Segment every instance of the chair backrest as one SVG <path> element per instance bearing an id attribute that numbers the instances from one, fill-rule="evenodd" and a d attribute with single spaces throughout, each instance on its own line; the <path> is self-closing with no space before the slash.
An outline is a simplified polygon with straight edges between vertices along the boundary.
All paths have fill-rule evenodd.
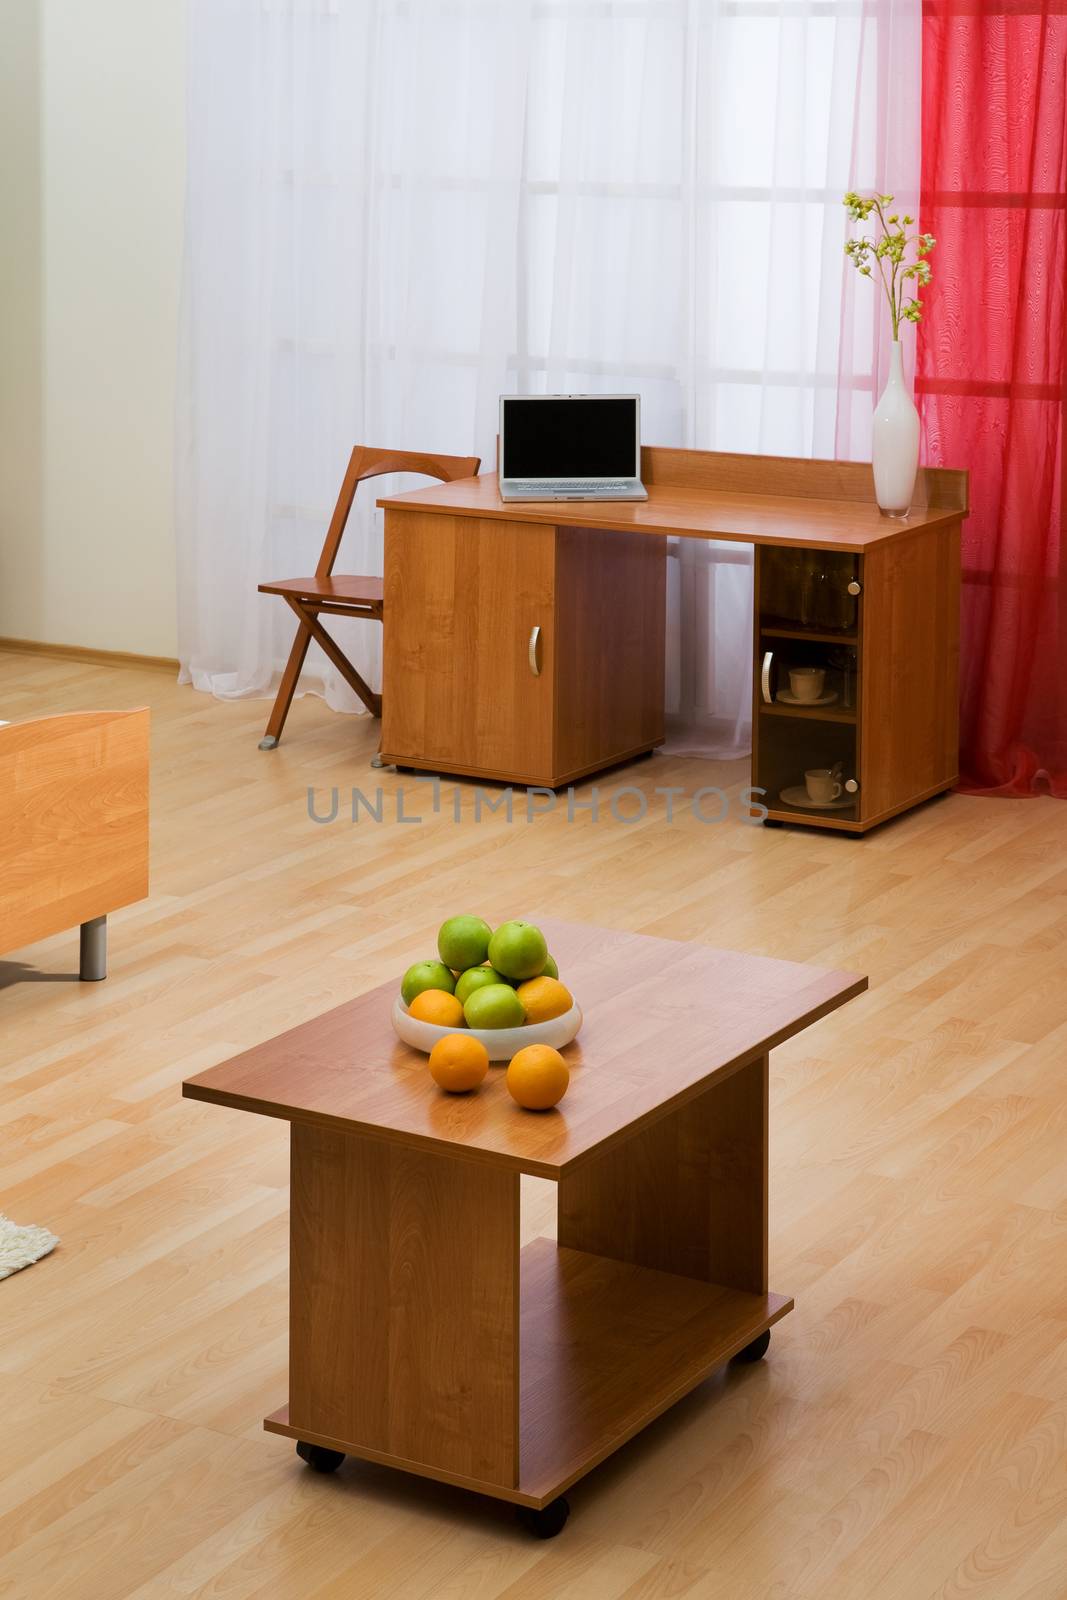
<path id="1" fill-rule="evenodd" d="M 389 473 L 408 472 L 423 475 L 447 482 L 477 475 L 481 458 L 438 455 L 357 446 L 353 449 L 316 569 L 317 578 L 331 575 L 359 482 Z"/>

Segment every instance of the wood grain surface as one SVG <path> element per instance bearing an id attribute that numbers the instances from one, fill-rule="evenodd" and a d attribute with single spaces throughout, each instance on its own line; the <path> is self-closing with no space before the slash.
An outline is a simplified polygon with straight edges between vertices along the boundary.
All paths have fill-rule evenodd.
<path id="1" fill-rule="evenodd" d="M 433 1470 L 419 1450 L 406 1453 L 366 1442 L 366 1432 L 302 1424 L 293 1402 L 266 1418 L 267 1431 L 315 1443 L 424 1477 L 434 1470 L 444 1481 L 520 1504 L 541 1506 L 551 1501 L 792 1310 L 794 1301 L 780 1294 L 743 1292 L 557 1245 L 544 1237 L 528 1243 L 518 1258 L 521 1286 L 521 1395 L 516 1395 L 519 1471 L 511 1486 L 496 1477 L 464 1470 L 478 1459 L 459 1449 Z"/>
<path id="2" fill-rule="evenodd" d="M 540 1238 L 522 1251 L 522 1355 L 521 1485 L 530 1494 L 543 1500 L 561 1492 L 792 1308 L 792 1300 L 780 1295 L 741 1292 L 559 1246 Z"/>
<path id="3" fill-rule="evenodd" d="M 262 583 L 258 587 L 259 592 L 285 595 L 290 593 L 324 602 L 320 609 L 326 610 L 331 600 L 343 603 L 346 609 L 342 614 L 347 614 L 352 605 L 380 606 L 383 598 L 383 581 L 381 577 L 337 574 L 304 578 L 284 579 Z"/>
<path id="4" fill-rule="evenodd" d="M 192 1099 L 432 1149 L 437 1148 L 550 1178 L 699 1094 L 716 1076 L 728 1074 L 865 990 L 867 978 L 728 951 L 718 951 L 537 916 L 561 971 L 565 971 L 586 1017 L 579 1038 L 563 1052 L 572 1070 L 566 1101 L 549 1113 L 534 1116 L 514 1104 L 496 1067 L 476 1095 L 452 1096 L 437 1091 L 428 1077 L 425 1056 L 398 1041 L 389 1017 L 405 961 L 393 981 L 185 1082 L 183 1092 Z"/>
<path id="5" fill-rule="evenodd" d="M 869 819 L 890 814 L 914 796 L 956 783 L 959 769 L 959 720 L 958 693 L 944 693 L 944 687 L 959 684 L 960 579 L 960 530 L 955 527 L 876 549 L 863 558 L 863 636 L 860 712 L 861 817 Z"/>
<path id="6" fill-rule="evenodd" d="M 145 896 L 148 890 L 148 763 L 149 711 L 72 712 L 0 726 L 0 953 L 110 913 Z"/>
<path id="7" fill-rule="evenodd" d="M 294 1123 L 291 1150 L 290 1418 L 294 1426 L 361 1445 L 382 1459 L 412 1460 L 465 1480 L 512 1487 L 518 1478 L 518 1179 L 515 1173 Z"/>
<path id="8" fill-rule="evenodd" d="M 714 1083 L 693 1100 L 559 1178 L 558 1235 L 560 1244 L 666 1272 L 689 1276 L 756 1294 L 767 1292 L 767 1221 L 768 1167 L 767 1058 L 763 1055 Z"/>
<path id="9" fill-rule="evenodd" d="M 646 485 L 708 489 L 736 493 L 809 498 L 819 500 L 848 501 L 871 506 L 875 504 L 873 473 L 869 463 L 647 446 L 642 448 L 642 478 Z M 966 515 L 968 510 L 968 474 L 965 470 L 919 467 L 912 502 L 916 509 L 949 509 Z"/>
<path id="10" fill-rule="evenodd" d="M 555 644 L 556 648 L 553 777 L 562 782 L 651 748 L 664 740 L 664 703 L 667 550 L 664 542 L 644 539 L 639 534 L 560 526 L 557 531 Z"/>
<path id="11" fill-rule="evenodd" d="M 430 515 L 415 510 L 386 512 L 384 581 L 389 621 L 384 635 L 382 757 L 389 763 L 553 787 L 652 747 L 663 739 L 666 546 L 661 542 L 597 529 Z"/>
<path id="12" fill-rule="evenodd" d="M 386 538 L 384 593 L 388 622 L 383 636 L 382 755 L 389 762 L 417 759 L 443 770 L 503 771 L 514 781 L 539 783 L 554 773 L 556 582 L 555 527 L 518 527 L 487 520 L 409 514 L 389 516 Z M 534 628 L 541 629 L 541 674 L 534 676 L 529 667 L 529 639 Z"/>
<path id="13" fill-rule="evenodd" d="M 530 822 L 474 814 L 470 788 L 413 827 L 395 822 L 397 794 L 419 795 L 410 777 L 370 773 L 378 724 L 302 700 L 300 724 L 269 757 L 260 752 L 263 701 L 214 702 L 152 670 L 0 657 L 2 715 L 151 704 L 153 723 L 153 877 L 150 897 L 117 913 L 108 983 L 78 984 L 65 932 L 0 961 L 0 1210 L 61 1235 L 54 1254 L 0 1284 L 0 1395 L 5 1411 L 0 1484 L 0 1593 L 8 1600 L 910 1600 L 1063 1600 L 1067 1553 L 1067 1306 L 1064 1289 L 1067 977 L 1067 807 L 1049 797 L 1017 802 L 951 794 L 860 840 L 747 826 L 738 819 L 749 766 L 662 757 L 602 778 L 599 817 L 558 806 Z M 770 1055 L 771 1281 L 796 1293 L 796 1309 L 774 1328 L 767 1361 L 717 1372 L 568 1492 L 573 1516 L 559 1540 L 530 1541 L 505 1505 L 366 1463 L 346 1462 L 334 1479 L 314 1477 L 261 1421 L 287 1393 L 289 1127 L 180 1098 L 182 1080 L 390 979 L 411 951 L 429 953 L 442 917 L 463 908 L 497 920 L 550 904 L 560 917 L 871 975 L 871 989 Z M 556 1185 L 522 1177 L 524 1241 L 553 1234 Z M 382 784 L 386 822 L 346 821 L 347 788 Z M 721 784 L 732 809 L 721 826 L 702 825 L 684 796 Z M 606 802 L 633 783 L 648 787 L 648 816 L 624 827 Z M 308 822 L 307 787 L 326 811 L 331 784 L 343 792 L 335 825 Z M 671 814 L 653 786 L 682 788 Z"/>
<path id="14" fill-rule="evenodd" d="M 857 552 L 900 539 L 921 528 L 958 524 L 961 513 L 955 506 L 916 508 L 904 523 L 883 517 L 875 504 L 845 498 L 819 497 L 754 486 L 748 491 L 649 483 L 647 502 L 504 502 L 500 497 L 495 473 L 380 499 L 379 506 L 431 515 L 554 526 L 565 514 L 566 524 L 649 534 Z M 796 462 L 793 470 L 803 470 L 805 463 Z"/>

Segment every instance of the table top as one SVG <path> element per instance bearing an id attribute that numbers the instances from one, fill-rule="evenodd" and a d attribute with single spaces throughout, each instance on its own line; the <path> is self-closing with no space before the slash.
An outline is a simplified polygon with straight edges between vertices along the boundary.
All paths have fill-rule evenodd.
<path id="1" fill-rule="evenodd" d="M 775 492 L 758 493 L 733 487 L 713 487 L 649 482 L 647 502 L 546 501 L 542 502 L 505 502 L 500 498 L 496 473 L 476 476 L 377 500 L 378 505 L 389 509 L 578 527 L 643 532 L 660 536 L 675 536 L 857 553 L 932 526 L 957 522 L 962 512 L 956 507 L 916 507 L 905 520 L 882 516 L 877 505 L 854 499 Z"/>
<path id="2" fill-rule="evenodd" d="M 553 1178 L 693 1097 L 717 1078 L 781 1042 L 867 988 L 865 976 L 532 916 L 545 933 L 561 974 L 584 1011 L 581 1035 L 563 1052 L 571 1071 L 571 1085 L 561 1105 L 545 1114 L 525 1111 L 513 1102 L 504 1085 L 505 1067 L 492 1066 L 479 1091 L 470 1095 L 446 1095 L 429 1078 L 426 1056 L 401 1043 L 391 1028 L 390 1015 L 400 977 L 184 1082 L 185 1096 L 249 1111 L 379 1137 Z"/>

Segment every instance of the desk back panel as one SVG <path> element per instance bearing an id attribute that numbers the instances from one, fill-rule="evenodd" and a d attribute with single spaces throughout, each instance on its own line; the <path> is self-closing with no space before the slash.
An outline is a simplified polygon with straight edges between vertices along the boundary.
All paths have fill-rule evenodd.
<path id="1" fill-rule="evenodd" d="M 869 463 L 726 453 L 646 446 L 642 451 L 642 478 L 647 486 L 699 489 L 720 493 L 852 502 L 858 505 L 875 505 L 873 475 Z M 919 470 L 912 505 L 917 510 L 953 510 L 968 514 L 968 473 L 959 470 L 923 467 Z"/>

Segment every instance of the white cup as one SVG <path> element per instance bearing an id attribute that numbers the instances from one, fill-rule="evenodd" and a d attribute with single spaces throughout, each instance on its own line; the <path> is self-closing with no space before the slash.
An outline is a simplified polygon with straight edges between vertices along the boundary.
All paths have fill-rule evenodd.
<path id="1" fill-rule="evenodd" d="M 796 699 L 802 701 L 813 701 L 819 699 L 822 694 L 825 680 L 825 669 L 811 666 L 803 666 L 789 669 L 790 691 Z"/>
<path id="2" fill-rule="evenodd" d="M 817 804 L 829 804 L 838 799 L 843 792 L 843 785 L 835 776 L 831 769 L 810 769 L 804 773 L 805 786 L 809 799 Z"/>

